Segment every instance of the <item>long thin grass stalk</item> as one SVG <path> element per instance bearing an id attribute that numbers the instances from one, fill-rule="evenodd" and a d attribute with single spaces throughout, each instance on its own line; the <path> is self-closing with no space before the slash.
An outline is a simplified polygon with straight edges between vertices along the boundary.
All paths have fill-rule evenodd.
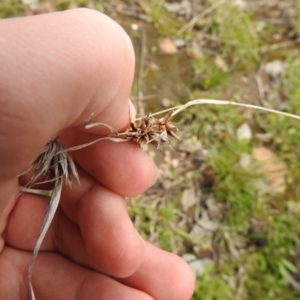
<path id="1" fill-rule="evenodd" d="M 244 107 L 276 114 L 281 115 L 300 120 L 300 116 L 293 114 L 288 113 L 273 109 L 267 108 L 260 106 L 249 104 L 225 100 L 209 99 L 196 99 L 188 102 L 184 104 L 174 107 L 170 108 L 151 114 L 153 116 L 166 113 L 166 112 L 173 111 L 172 117 L 188 107 L 196 105 L 208 104 L 217 105 L 228 105 L 235 106 Z M 141 118 L 137 118 L 137 121 L 142 119 Z"/>

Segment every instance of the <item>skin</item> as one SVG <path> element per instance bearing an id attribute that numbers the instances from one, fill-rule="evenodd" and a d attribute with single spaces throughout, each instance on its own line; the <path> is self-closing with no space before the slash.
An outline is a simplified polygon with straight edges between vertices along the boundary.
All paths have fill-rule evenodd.
<path id="1" fill-rule="evenodd" d="M 49 199 L 44 197 L 25 193 L 19 197 L 19 176 L 38 154 L 41 148 L 60 131 L 62 143 L 68 147 L 85 143 L 106 132 L 103 128 L 93 128 L 87 132 L 82 128 L 86 121 L 107 123 L 120 131 L 128 127 L 129 96 L 134 70 L 134 55 L 129 38 L 116 23 L 104 15 L 90 10 L 80 9 L 57 13 L 0 21 L 0 221 L 0 294 L 3 299 L 28 299 L 27 270 Z M 111 299 L 174 299 L 183 300 L 191 298 L 194 288 L 194 274 L 188 265 L 179 257 L 159 249 L 142 240 L 135 229 L 127 213 L 125 197 L 137 195 L 145 191 L 155 180 L 156 168 L 145 152 L 131 143 L 117 143 L 102 141 L 92 146 L 71 153 L 78 167 L 80 183 L 74 182 L 72 188 L 64 187 L 59 208 L 43 243 L 33 273 L 33 285 L 37 299 Z M 28 176 L 20 179 L 22 185 L 26 183 Z"/>

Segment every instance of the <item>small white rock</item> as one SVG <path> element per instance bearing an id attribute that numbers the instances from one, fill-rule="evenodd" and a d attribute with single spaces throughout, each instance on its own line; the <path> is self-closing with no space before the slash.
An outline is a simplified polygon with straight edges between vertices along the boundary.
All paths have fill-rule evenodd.
<path id="1" fill-rule="evenodd" d="M 131 23 L 130 26 L 133 31 L 137 31 L 139 29 L 139 25 L 135 23 Z"/>
<path id="2" fill-rule="evenodd" d="M 166 10 L 172 13 L 183 16 L 189 16 L 192 14 L 192 10 L 190 1 L 188 0 L 184 0 L 180 2 L 169 3 L 165 3 L 164 6 Z"/>
<path id="3" fill-rule="evenodd" d="M 177 48 L 182 48 L 186 46 L 186 41 L 183 39 L 178 38 L 174 38 L 173 40 Z"/>
<path id="4" fill-rule="evenodd" d="M 189 264 L 192 268 L 196 274 L 196 276 L 200 276 L 205 273 L 206 270 L 213 266 L 214 263 L 213 260 L 206 258 L 204 259 L 198 259 L 191 262 Z"/>
<path id="5" fill-rule="evenodd" d="M 265 69 L 266 74 L 272 78 L 276 78 L 276 77 L 280 76 L 283 71 L 285 67 L 285 65 L 282 61 L 278 60 L 275 60 L 268 63 L 264 66 L 264 71 Z"/>
<path id="6" fill-rule="evenodd" d="M 198 220 L 197 224 L 203 228 L 205 230 L 209 232 L 212 232 L 217 230 L 219 226 L 217 222 L 212 221 L 208 215 L 208 212 L 204 211 L 203 210 L 201 218 Z"/>
<path id="7" fill-rule="evenodd" d="M 195 255 L 191 253 L 186 253 L 182 255 L 182 259 L 186 261 L 188 263 L 189 263 L 197 259 Z"/>
<path id="8" fill-rule="evenodd" d="M 34 10 L 36 9 L 39 2 L 39 0 L 21 0 L 22 3 L 30 7 L 30 9 Z"/>
<path id="9" fill-rule="evenodd" d="M 183 210 L 187 210 L 193 206 L 199 201 L 199 196 L 198 198 L 197 192 L 194 185 L 191 185 L 183 191 L 181 199 L 181 203 Z"/>
<path id="10" fill-rule="evenodd" d="M 210 231 L 205 229 L 201 226 L 199 224 L 195 224 L 192 228 L 190 232 L 189 232 L 191 236 L 201 239 L 205 238 L 206 237 L 210 237 L 212 235 L 212 231 L 211 233 Z"/>
<path id="11" fill-rule="evenodd" d="M 202 146 L 201 142 L 196 138 L 198 137 L 193 136 L 193 137 L 185 139 L 180 143 L 178 147 L 180 151 L 191 153 L 197 152 L 201 151 L 203 146 Z"/>
<path id="12" fill-rule="evenodd" d="M 252 136 L 252 132 L 250 127 L 248 123 L 244 123 L 237 129 L 236 134 L 236 136 L 238 140 L 251 140 Z"/>
<path id="13" fill-rule="evenodd" d="M 240 159 L 239 163 L 241 167 L 245 169 L 249 167 L 251 164 L 252 160 L 252 156 L 250 154 L 246 153 L 242 153 Z"/>
<path id="14" fill-rule="evenodd" d="M 248 6 L 247 2 L 244 0 L 235 0 L 234 3 L 236 6 L 237 7 L 241 10 L 246 10 Z"/>
<path id="15" fill-rule="evenodd" d="M 166 108 L 170 107 L 172 105 L 172 101 L 168 98 L 163 98 L 161 102 L 162 106 Z"/>

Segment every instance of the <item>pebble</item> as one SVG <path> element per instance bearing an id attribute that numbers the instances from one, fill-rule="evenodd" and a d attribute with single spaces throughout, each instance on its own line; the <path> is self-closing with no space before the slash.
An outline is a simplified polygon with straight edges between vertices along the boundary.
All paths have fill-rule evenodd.
<path id="1" fill-rule="evenodd" d="M 252 136 L 252 132 L 250 127 L 248 123 L 242 123 L 244 124 L 240 125 L 236 131 L 236 136 L 238 140 L 251 140 Z"/>
<path id="2" fill-rule="evenodd" d="M 182 256 L 182 257 L 191 267 L 194 271 L 196 275 L 196 276 L 200 276 L 204 274 L 206 270 L 210 268 L 214 265 L 214 261 L 212 259 L 206 258 L 201 259 L 197 259 L 195 255 L 191 253 L 187 253 L 183 255 Z"/>
<path id="3" fill-rule="evenodd" d="M 264 69 L 267 75 L 271 77 L 271 78 L 275 78 L 281 75 L 285 67 L 285 65 L 282 61 L 278 60 L 274 60 L 274 61 L 269 62 L 265 64 Z"/>
<path id="4" fill-rule="evenodd" d="M 246 153 L 242 153 L 240 157 L 240 159 L 239 163 L 241 167 L 245 169 L 249 167 L 251 165 L 252 161 L 252 156 L 250 154 Z"/>
<path id="5" fill-rule="evenodd" d="M 190 1 L 186 0 L 184 0 L 180 2 L 166 3 L 164 5 L 166 10 L 172 13 L 174 13 L 180 16 L 191 16 L 192 12 L 191 4 Z"/>
<path id="6" fill-rule="evenodd" d="M 35 10 L 37 7 L 39 3 L 39 0 L 21 0 L 22 3 L 30 7 L 30 9 Z"/>

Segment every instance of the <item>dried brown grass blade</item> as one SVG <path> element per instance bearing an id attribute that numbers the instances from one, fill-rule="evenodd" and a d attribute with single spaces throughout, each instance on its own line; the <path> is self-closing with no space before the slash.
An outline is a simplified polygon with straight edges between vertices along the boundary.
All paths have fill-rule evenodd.
<path id="1" fill-rule="evenodd" d="M 48 181 L 54 182 L 54 186 L 48 208 L 36 243 L 33 252 L 32 262 L 31 263 L 28 270 L 28 283 L 30 298 L 34 300 L 35 298 L 32 282 L 32 274 L 34 265 L 42 243 L 52 221 L 59 203 L 64 179 L 70 187 L 74 176 L 79 182 L 79 179 L 75 164 L 63 146 L 59 141 L 57 137 L 51 141 L 42 149 L 40 154 L 32 165 L 36 169 L 29 183 L 29 186 L 33 184 L 37 179 L 41 177 L 45 179 L 44 183 Z"/>
<path id="2" fill-rule="evenodd" d="M 46 212 L 42 226 L 36 243 L 33 251 L 33 255 L 31 263 L 28 270 L 28 284 L 30 295 L 31 300 L 35 300 L 35 297 L 32 284 L 32 274 L 34 265 L 39 251 L 42 243 L 52 221 L 58 206 L 61 194 L 63 183 L 61 179 L 56 185 L 53 190 L 48 208 Z"/>

